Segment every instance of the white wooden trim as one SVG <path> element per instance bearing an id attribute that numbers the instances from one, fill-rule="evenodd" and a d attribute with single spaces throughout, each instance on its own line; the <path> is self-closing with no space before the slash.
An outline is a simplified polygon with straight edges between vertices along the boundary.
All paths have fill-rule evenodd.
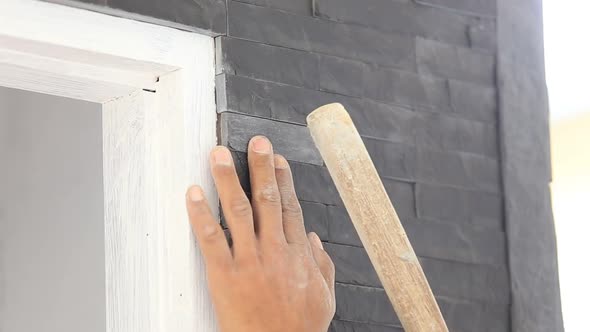
<path id="1" fill-rule="evenodd" d="M 177 332 L 216 331 L 215 320 L 207 292 L 203 263 L 192 236 L 184 208 L 184 192 L 189 184 L 200 183 L 213 203 L 217 200 L 207 166 L 208 152 L 216 143 L 216 117 L 214 101 L 214 45 L 211 37 L 33 0 L 1 0 L 0 5 L 0 85 L 96 102 L 103 104 L 103 162 L 105 221 L 106 317 L 108 332 L 173 331 Z"/>
<path id="2" fill-rule="evenodd" d="M 40 82 L 44 79 L 53 80 L 58 78 L 70 83 L 61 92 L 58 85 L 53 86 L 56 91 L 43 91 L 48 84 L 39 84 L 36 91 L 62 95 L 91 101 L 104 102 L 101 95 L 108 94 L 117 95 L 121 90 L 99 94 L 100 98 L 92 95 L 92 91 L 102 90 L 109 86 L 132 84 L 132 86 L 150 89 L 160 75 L 182 67 L 195 61 L 194 55 L 209 47 L 213 39 L 206 36 L 83 10 L 34 0 L 1 0 L 0 5 L 0 65 L 13 65 L 20 73 L 26 70 L 37 72 Z M 3 74 L 0 78 L 0 84 L 16 88 L 31 89 L 34 83 L 24 79 L 23 86 L 15 85 L 14 79 L 7 80 Z M 87 92 L 72 96 L 70 87 L 75 81 L 87 89 L 79 89 Z M 64 70 L 55 74 L 56 62 L 61 62 Z"/>
<path id="3" fill-rule="evenodd" d="M 191 56 L 183 51 L 199 47 L 193 43 L 198 40 L 202 43 L 211 38 L 193 33 L 187 33 L 174 29 L 115 17 L 107 15 L 34 0 L 1 0 L 0 5 L 0 31 L 5 35 L 20 39 L 38 41 L 61 46 L 131 59 L 136 61 L 176 66 L 180 60 Z"/>

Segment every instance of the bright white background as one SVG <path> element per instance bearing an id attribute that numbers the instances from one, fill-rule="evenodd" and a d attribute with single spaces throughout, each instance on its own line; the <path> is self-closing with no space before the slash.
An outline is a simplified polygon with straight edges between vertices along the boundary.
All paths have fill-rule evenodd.
<path id="1" fill-rule="evenodd" d="M 550 100 L 551 117 L 553 179 L 552 187 L 553 205 L 557 234 L 559 264 L 563 314 L 566 332 L 590 332 L 587 321 L 590 293 L 590 270 L 589 266 L 590 244 L 590 218 L 586 208 L 590 203 L 590 4 L 589 0 L 543 0 L 544 6 L 546 69 Z"/>
<path id="2" fill-rule="evenodd" d="M 545 47 L 547 82 L 549 88 L 552 117 L 557 119 L 577 114 L 578 112 L 590 111 L 590 0 L 543 0 L 545 33 Z"/>

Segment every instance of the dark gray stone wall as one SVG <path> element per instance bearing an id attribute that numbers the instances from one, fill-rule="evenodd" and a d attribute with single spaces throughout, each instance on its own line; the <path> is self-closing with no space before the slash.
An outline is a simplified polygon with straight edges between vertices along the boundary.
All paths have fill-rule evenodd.
<path id="1" fill-rule="evenodd" d="M 556 253 L 556 244 L 549 185 L 551 178 L 548 118 L 548 100 L 545 82 L 542 19 L 542 9 L 540 1 L 532 0 L 518 1 L 498 0 L 498 82 L 501 125 L 500 127 L 505 210 L 511 279 L 512 301 L 512 331 L 537 331 L 542 332 L 563 331 Z"/>
<path id="2" fill-rule="evenodd" d="M 215 35 L 224 34 L 227 30 L 227 13 L 226 0 L 41 0 L 89 9 L 119 16 L 128 17 L 152 23 L 176 27 L 188 30 L 196 30 L 206 34 Z"/>
<path id="3" fill-rule="evenodd" d="M 221 142 L 234 150 L 239 159 L 243 160 L 247 140 L 255 134 L 265 134 L 273 140 L 277 152 L 282 153 L 291 161 L 299 197 L 302 202 L 308 228 L 318 231 L 337 267 L 337 311 L 332 331 L 398 331 L 401 327 L 339 198 L 330 177 L 305 128 L 305 116 L 315 108 L 328 102 L 341 102 L 347 107 L 358 127 L 421 260 L 432 287 L 452 331 L 510 331 L 510 283 L 506 249 L 498 131 L 498 110 L 496 100 L 495 11 L 490 15 L 486 3 L 468 8 L 469 14 L 455 10 L 462 3 L 454 3 L 451 9 L 405 1 L 381 0 L 318 0 L 264 1 L 228 1 L 228 34 L 217 39 L 218 108 L 221 122 Z M 486 15 L 473 15 L 478 8 Z"/>
<path id="4" fill-rule="evenodd" d="M 193 30 L 199 30 L 217 36 L 217 109 L 219 114 L 220 142 L 232 149 L 244 188 L 249 191 L 245 157 L 247 139 L 257 134 L 267 135 L 291 163 L 308 230 L 319 233 L 337 268 L 337 313 L 330 332 L 390 332 L 402 330 L 305 125 L 305 116 L 324 103 L 340 102 L 348 109 L 360 132 L 418 254 L 451 331 L 514 332 L 562 331 L 554 236 L 548 187 L 550 175 L 541 13 L 541 0 L 113 0 L 81 0 L 87 8 Z"/>

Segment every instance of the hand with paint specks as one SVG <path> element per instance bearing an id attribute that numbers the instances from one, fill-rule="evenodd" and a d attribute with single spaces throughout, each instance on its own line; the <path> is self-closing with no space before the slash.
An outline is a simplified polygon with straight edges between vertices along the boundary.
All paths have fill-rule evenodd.
<path id="1" fill-rule="evenodd" d="M 222 206 L 233 239 L 233 247 L 229 247 L 223 231 L 213 216 L 200 187 L 194 186 L 187 191 L 187 207 L 190 221 L 206 263 L 209 288 L 221 332 L 326 332 L 335 311 L 334 278 L 334 266 L 328 254 L 324 251 L 319 237 L 314 233 L 305 234 L 301 209 L 295 192 L 289 165 L 283 156 L 273 154 L 271 142 L 266 137 L 258 136 L 249 141 L 248 156 L 252 194 L 252 202 L 248 200 L 240 185 L 230 152 L 226 147 L 216 147 L 211 154 L 211 168 Z"/>

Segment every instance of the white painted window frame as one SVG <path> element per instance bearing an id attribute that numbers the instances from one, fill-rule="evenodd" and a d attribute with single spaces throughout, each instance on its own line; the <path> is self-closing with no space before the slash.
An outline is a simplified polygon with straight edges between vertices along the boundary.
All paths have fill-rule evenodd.
<path id="1" fill-rule="evenodd" d="M 197 332 L 216 331 L 215 320 L 207 292 L 203 263 L 192 236 L 184 208 L 184 192 L 189 184 L 198 183 L 203 186 L 211 202 L 217 202 L 208 170 L 208 152 L 216 143 L 216 117 L 214 97 L 214 45 L 211 37 L 35 0 L 1 0 L 0 5 L 0 86 L 4 86 L 101 103 L 103 108 L 103 160 L 105 225 L 104 240 L 105 246 L 106 324 L 108 332 L 148 332 L 152 331 Z"/>

